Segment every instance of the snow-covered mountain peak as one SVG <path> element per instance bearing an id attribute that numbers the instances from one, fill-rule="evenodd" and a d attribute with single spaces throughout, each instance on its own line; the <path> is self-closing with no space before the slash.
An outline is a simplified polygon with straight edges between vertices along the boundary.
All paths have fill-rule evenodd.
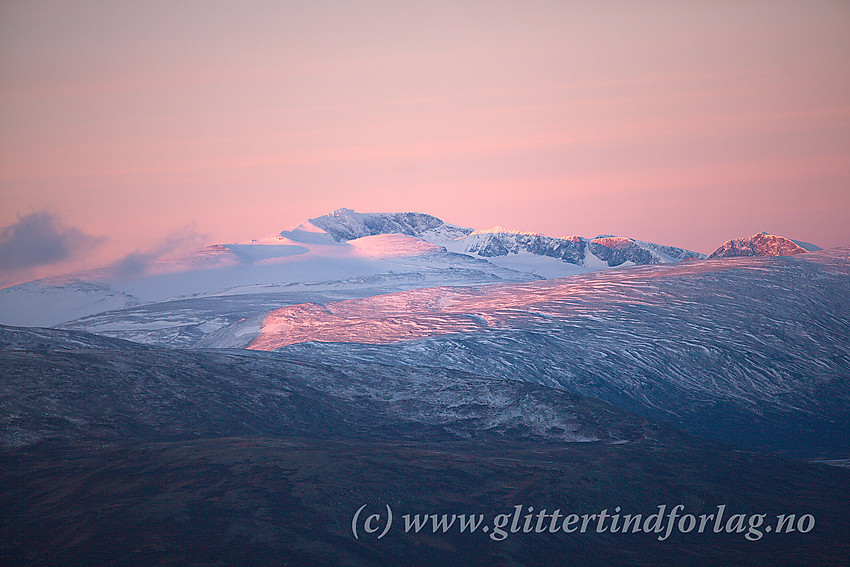
<path id="1" fill-rule="evenodd" d="M 336 242 L 350 242 L 356 239 L 371 236 L 397 234 L 420 239 L 455 253 L 470 255 L 504 267 L 540 274 L 546 277 L 560 277 L 585 271 L 613 267 L 673 262 L 704 256 L 688 250 L 609 235 L 600 235 L 593 239 L 576 236 L 565 238 L 549 237 L 538 233 L 505 228 L 501 226 L 476 230 L 447 223 L 431 215 L 413 212 L 393 213 L 361 213 L 344 208 L 326 215 L 312 219 L 303 225 L 310 238 L 318 238 L 322 231 Z M 295 241 L 304 237 L 290 232 L 282 233 Z"/>
<path id="2" fill-rule="evenodd" d="M 74 275 L 72 284 L 44 280 L 0 290 L 0 323 L 20 325 L 53 325 L 86 318 L 83 328 L 100 332 L 122 330 L 132 333 L 126 337 L 141 340 L 143 332 L 153 332 L 158 340 L 167 335 L 190 341 L 245 316 L 227 306 L 222 313 L 214 297 L 274 295 L 274 308 L 295 300 L 302 302 L 332 294 L 334 299 L 363 296 L 369 287 L 375 293 L 445 285 L 459 286 L 499 282 L 513 282 L 562 277 L 608 268 L 674 262 L 702 255 L 685 250 L 623 238 L 557 238 L 498 227 L 478 231 L 448 223 L 430 214 L 411 212 L 389 213 L 361 213 L 348 209 L 340 209 L 266 237 L 212 246 L 173 258 L 152 259 Z M 128 323 L 117 310 L 136 309 L 145 314 Z M 195 316 L 176 304 L 180 301 L 195 302 L 198 312 Z M 151 305 L 170 302 L 154 322 Z"/>
<path id="3" fill-rule="evenodd" d="M 790 239 L 783 236 L 769 234 L 761 232 L 749 237 L 729 240 L 720 246 L 707 257 L 711 258 L 763 256 L 762 257 L 793 255 L 808 252 L 811 248 L 818 249 L 813 245 L 809 244 L 805 247 Z"/>
<path id="4" fill-rule="evenodd" d="M 601 236 L 592 240 L 591 242 L 613 249 L 618 250 L 630 248 L 636 245 L 636 242 L 630 238 L 611 236 Z"/>
<path id="5" fill-rule="evenodd" d="M 361 213 L 348 209 L 338 209 L 332 213 L 309 220 L 311 224 L 322 229 L 338 241 L 346 241 L 367 236 L 373 236 L 381 234 L 400 234 L 424 239 L 428 241 L 454 239 L 468 235 L 473 230 L 447 223 L 436 217 L 423 213 L 412 212 L 392 213 Z"/>

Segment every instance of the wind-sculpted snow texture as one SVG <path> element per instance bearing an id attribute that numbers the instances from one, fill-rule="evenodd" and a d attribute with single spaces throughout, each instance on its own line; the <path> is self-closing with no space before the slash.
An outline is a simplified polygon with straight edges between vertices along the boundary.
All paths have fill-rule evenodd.
<path id="1" fill-rule="evenodd" d="M 16 447 L 52 440 L 125 443 L 163 439 L 243 435 L 276 435 L 373 440 L 395 438 L 428 440 L 521 438 L 547 442 L 622 442 L 672 437 L 679 440 L 679 433 L 594 400 L 539 385 L 492 379 L 448 369 L 383 365 L 353 361 L 336 366 L 295 360 L 279 354 L 242 351 L 187 351 L 144 348 L 128 350 L 129 343 L 83 333 L 45 329 L 29 330 L 0 326 L 0 345 L 16 345 L 0 352 L 0 419 L 4 420 L 0 447 Z"/>
<path id="2" fill-rule="evenodd" d="M 613 403 L 620 407 L 671 423 L 690 432 L 760 450 L 775 450 L 803 456 L 845 456 L 850 450 L 850 266 L 848 249 L 835 249 L 788 257 L 768 258 L 736 258 L 600 272 L 556 280 L 479 287 L 426 289 L 323 305 L 305 305 L 283 308 L 267 316 L 260 332 L 247 346 L 259 350 L 283 349 L 324 360 L 365 360 L 446 367 L 492 376 L 555 386 Z"/>
<path id="3" fill-rule="evenodd" d="M 227 346 L 215 338 L 226 333 L 229 325 L 258 327 L 262 315 L 280 307 L 307 302 L 331 302 L 351 298 L 366 297 L 402 290 L 443 285 L 464 285 L 510 281 L 524 281 L 535 276 L 502 269 L 471 257 L 445 253 L 431 255 L 426 259 L 434 261 L 432 265 L 426 265 L 426 261 L 413 262 L 409 272 L 378 274 L 336 281 L 301 282 L 245 286 L 214 294 L 187 297 L 106 311 L 79 318 L 57 327 L 80 330 L 158 346 L 181 348 L 212 346 Z"/>
<path id="4" fill-rule="evenodd" d="M 629 406 L 696 432 L 759 449 L 785 449 L 806 457 L 846 455 L 848 339 L 848 250 L 777 258 L 726 259 L 607 271 L 567 279 L 473 287 L 424 289 L 340 302 L 329 301 L 349 292 L 332 286 L 300 287 L 294 293 L 326 305 L 287 306 L 263 322 L 280 295 L 238 294 L 175 301 L 170 314 L 243 317 L 204 336 L 212 342 L 242 347 L 250 341 L 341 340 L 371 343 L 297 343 L 274 352 L 153 348 L 77 331 L 0 327 L 0 557 L 8 565 L 373 565 L 561 565 L 566 560 L 585 565 L 842 565 L 848 555 L 848 470 L 743 451 L 707 441 L 622 409 Z M 398 527 L 403 514 L 503 514 L 523 506 L 580 514 L 615 510 L 646 515 L 681 503 L 691 514 L 744 513 L 809 515 L 818 521 L 812 532 L 774 534 L 754 543 L 739 533 L 676 534 L 663 542 L 653 533 L 515 533 L 496 543 L 484 533 L 407 533 Z M 352 536 L 352 515 L 366 504 L 367 514 L 391 505 L 398 524 L 385 539 Z M 132 323 L 148 324 L 140 309 Z M 576 393 L 614 400 L 620 407 Z M 362 291 L 379 289 L 364 281 Z"/>

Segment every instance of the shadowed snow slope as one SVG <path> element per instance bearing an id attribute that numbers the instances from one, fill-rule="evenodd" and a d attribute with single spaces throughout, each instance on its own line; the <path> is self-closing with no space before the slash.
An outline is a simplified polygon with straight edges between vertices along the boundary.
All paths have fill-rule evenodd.
<path id="1" fill-rule="evenodd" d="M 848 423 L 850 414 L 850 250 L 834 249 L 787 257 L 763 258 L 733 258 L 601 272 L 557 280 L 454 289 L 425 289 L 328 304 L 285 307 L 266 316 L 254 338 L 243 334 L 243 344 L 255 349 L 281 349 L 319 357 L 425 364 L 472 371 L 490 376 L 543 383 L 602 399 L 624 408 L 676 424 L 692 432 L 753 447 L 765 447 L 813 455 L 849 452 Z"/>
<path id="2" fill-rule="evenodd" d="M 4 378 L 0 388 L 0 417 L 5 425 L 0 440 L 0 449 L 53 440 L 95 440 L 119 443 L 160 439 L 242 435 L 285 435 L 373 440 L 395 438 L 441 440 L 479 438 L 492 440 L 511 436 L 560 443 L 600 441 L 615 442 L 682 438 L 679 433 L 595 400 L 538 385 L 488 378 L 442 368 L 411 368 L 351 361 L 337 366 L 294 360 L 281 354 L 246 351 L 188 351 L 131 347 L 134 343 L 102 338 L 87 333 L 46 329 L 23 329 L 0 326 L 0 372 Z"/>

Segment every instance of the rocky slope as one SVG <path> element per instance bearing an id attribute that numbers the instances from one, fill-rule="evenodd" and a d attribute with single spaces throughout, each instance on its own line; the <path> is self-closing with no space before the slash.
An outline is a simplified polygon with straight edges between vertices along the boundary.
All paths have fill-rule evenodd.
<path id="1" fill-rule="evenodd" d="M 749 237 L 730 240 L 721 245 L 710 254 L 709 258 L 761 256 L 759 257 L 785 256 L 798 254 L 820 249 L 811 245 L 804 247 L 802 244 L 782 236 L 766 234 L 762 232 Z"/>
<path id="2" fill-rule="evenodd" d="M 850 249 L 838 249 L 786 257 L 764 258 L 729 258 L 673 265 L 600 272 L 558 280 L 455 289 L 437 288 L 320 305 L 308 304 L 288 307 L 270 313 L 253 333 L 242 333 L 240 346 L 264 350 L 279 349 L 320 360 L 362 360 L 446 367 L 501 378 L 545 384 L 600 399 L 697 434 L 759 450 L 786 451 L 802 457 L 846 457 L 850 447 L 847 429 L 850 407 Z"/>
<path id="3" fill-rule="evenodd" d="M 850 494 L 850 471 L 729 450 L 588 398 L 539 385 L 483 377 L 452 370 L 358 362 L 318 363 L 278 353 L 190 351 L 113 348 L 84 333 L 0 329 L 4 344 L 16 345 L 0 352 L 0 419 L 4 425 L 0 456 L 0 554 L 5 565 L 268 565 L 319 566 L 532 565 L 578 561 L 585 565 L 838 565 L 848 555 L 846 501 Z M 665 517 L 679 503 L 681 516 L 726 513 L 719 532 L 663 534 L 651 526 L 636 533 L 612 533 L 612 514 L 639 515 L 642 527 L 653 513 Z M 816 521 L 813 530 L 771 533 L 783 513 Z M 587 515 L 591 524 L 583 533 L 564 532 L 565 515 Z M 479 527 L 461 532 L 459 515 L 476 518 Z M 428 516 L 424 529 L 404 529 L 413 518 Z M 365 529 L 377 523 L 387 528 L 386 538 Z M 608 519 L 598 531 L 597 520 L 604 509 Z M 744 513 L 740 531 L 730 517 Z M 444 513 L 452 527 L 436 528 Z M 543 530 L 535 527 L 542 512 Z"/>

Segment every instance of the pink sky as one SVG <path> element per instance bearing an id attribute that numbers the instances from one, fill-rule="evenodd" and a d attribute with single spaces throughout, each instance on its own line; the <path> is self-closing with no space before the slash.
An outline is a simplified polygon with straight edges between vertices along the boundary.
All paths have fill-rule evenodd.
<path id="1" fill-rule="evenodd" d="M 187 245 L 255 239 L 341 207 L 367 212 L 420 210 L 460 225 L 484 228 L 497 224 L 556 236 L 616 234 L 708 252 L 727 239 L 765 231 L 830 247 L 850 244 L 850 4 L 844 2 L 282 2 L 27 2 L 0 3 L 0 227 L 10 227 L 29 214 L 48 210 L 65 226 L 91 236 L 92 252 L 28 268 L 27 278 L 110 261 L 134 251 L 166 250 L 169 240 Z"/>

